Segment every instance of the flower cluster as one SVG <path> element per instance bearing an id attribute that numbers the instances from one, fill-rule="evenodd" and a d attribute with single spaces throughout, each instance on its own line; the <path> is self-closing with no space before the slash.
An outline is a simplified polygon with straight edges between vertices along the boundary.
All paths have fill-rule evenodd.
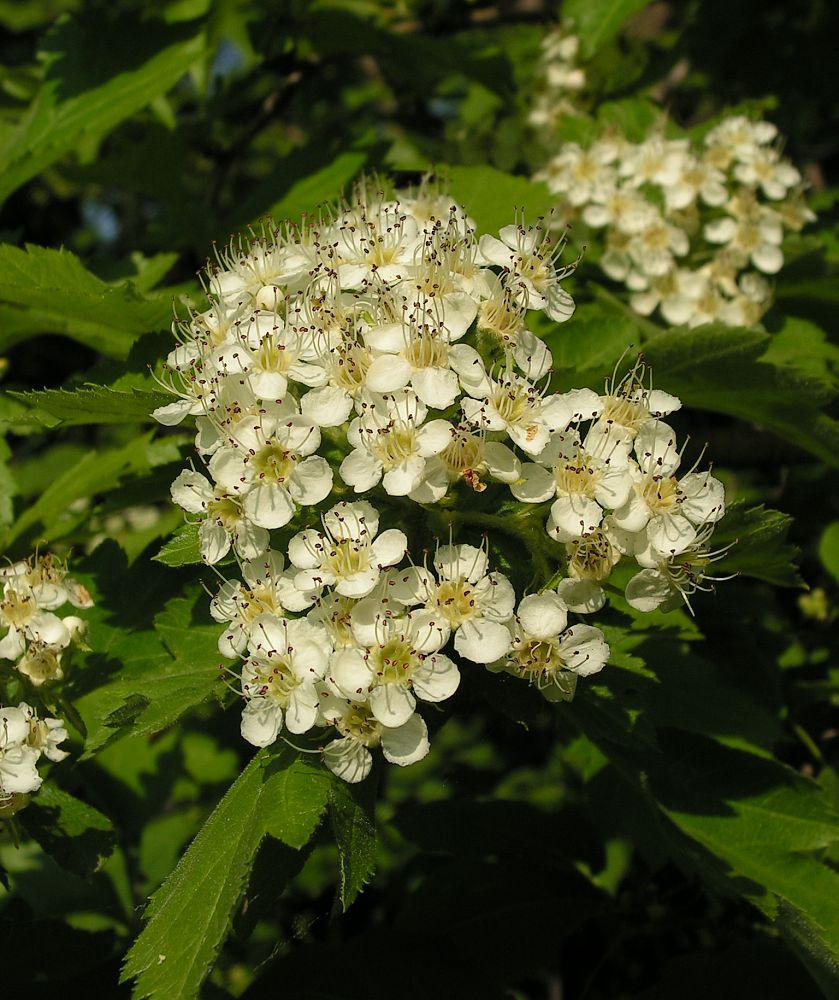
<path id="1" fill-rule="evenodd" d="M 87 609 L 93 605 L 92 598 L 84 586 L 67 575 L 67 566 L 50 553 L 0 568 L 2 595 L 0 601 L 0 659 L 15 661 L 15 668 L 35 686 L 63 678 L 62 659 L 71 645 L 82 641 L 86 631 L 86 621 L 75 615 L 60 617 L 53 613 L 68 603 L 77 609 Z"/>
<path id="2" fill-rule="evenodd" d="M 632 552 L 649 574 L 633 587 L 657 595 L 672 584 L 683 594 L 676 563 L 693 566 L 703 558 L 706 530 L 723 512 L 722 488 L 709 475 L 693 472 L 676 479 L 679 458 L 670 428 L 659 419 L 679 401 L 642 388 L 636 371 L 603 398 L 588 389 L 556 394 L 546 382 L 553 363 L 548 347 L 527 328 L 528 310 L 540 310 L 557 323 L 569 319 L 575 305 L 560 283 L 569 269 L 557 265 L 558 249 L 541 228 L 515 224 L 479 238 L 464 209 L 432 187 L 388 199 L 363 184 L 340 211 L 301 227 L 267 232 L 248 245 L 236 243 L 208 275 L 209 308 L 178 328 L 180 343 L 167 360 L 169 383 L 179 399 L 154 413 L 166 425 L 196 416 L 196 446 L 206 468 L 182 470 L 171 487 L 173 499 L 196 521 L 203 560 L 217 565 L 232 549 L 242 572 L 223 584 L 210 609 L 224 629 L 218 644 L 223 656 L 244 661 L 235 672 L 237 693 L 243 698 L 242 735 L 257 747 L 322 726 L 335 733 L 322 750 L 327 765 L 348 782 L 365 778 L 376 746 L 391 763 L 410 764 L 429 752 L 428 731 L 417 706 L 445 701 L 456 692 L 465 660 L 529 680 L 549 699 L 572 698 L 577 678 L 601 670 L 610 653 L 599 628 L 569 622 L 569 613 L 586 613 L 603 603 L 600 586 L 621 554 Z M 433 556 L 414 560 L 404 528 L 421 522 L 434 506 L 496 490 L 501 505 L 508 487 L 519 515 L 543 519 L 539 504 L 550 504 L 549 533 L 566 547 L 558 572 L 520 600 L 509 577 L 491 565 L 492 544 L 432 544 Z M 429 519 L 421 544 L 436 532 Z"/>
<path id="3" fill-rule="evenodd" d="M 717 320 L 735 326 L 757 323 L 770 304 L 771 290 L 767 277 L 780 271 L 784 259 L 781 247 L 785 230 L 798 231 L 815 217 L 803 202 L 803 182 L 799 171 L 779 153 L 775 125 L 735 115 L 725 119 L 708 131 L 700 147 L 685 138 L 668 139 L 656 128 L 639 144 L 607 132 L 585 149 L 572 141 L 561 145 L 558 152 L 537 174 L 561 200 L 564 219 L 581 219 L 588 227 L 606 232 L 600 266 L 609 278 L 627 285 L 633 310 L 649 316 L 657 309 L 670 324 L 694 326 Z"/>
<path id="4" fill-rule="evenodd" d="M 0 816 L 10 815 L 22 805 L 21 797 L 39 789 L 43 780 L 37 770 L 36 764 L 42 755 L 49 760 L 57 762 L 63 760 L 68 754 L 57 746 L 69 736 L 61 720 L 54 718 L 39 718 L 34 709 L 22 701 L 17 707 L 0 707 Z"/>
<path id="5" fill-rule="evenodd" d="M 532 104 L 527 119 L 530 125 L 540 131 L 553 132 L 564 116 L 579 113 L 578 97 L 586 84 L 586 71 L 577 64 L 579 49 L 579 38 L 572 33 L 573 25 L 566 22 L 562 26 L 556 25 L 542 38 L 540 58 L 538 62 Z"/>
<path id="6" fill-rule="evenodd" d="M 689 603 L 690 594 L 702 587 L 708 565 L 718 555 L 709 548 L 709 538 L 725 510 L 724 485 L 707 471 L 690 470 L 678 477 L 682 459 L 673 428 L 662 419 L 682 406 L 677 397 L 644 387 L 644 366 L 640 361 L 617 385 L 613 379 L 602 396 L 586 390 L 576 392 L 577 414 L 564 430 L 555 434 L 534 461 L 522 464 L 520 478 L 509 486 L 516 499 L 533 504 L 551 502 L 545 531 L 566 548 L 568 576 L 556 588 L 568 609 L 582 614 L 597 611 L 605 604 L 604 584 L 621 558 L 631 555 L 642 568 L 629 582 L 624 593 L 629 604 L 642 612 Z"/>

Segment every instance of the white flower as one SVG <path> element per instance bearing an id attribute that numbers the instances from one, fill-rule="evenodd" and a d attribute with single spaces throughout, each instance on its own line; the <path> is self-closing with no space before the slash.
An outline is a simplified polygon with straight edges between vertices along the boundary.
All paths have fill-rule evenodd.
<path id="1" fill-rule="evenodd" d="M 270 549 L 258 557 L 245 561 L 241 568 L 244 581 L 226 580 L 210 604 L 210 612 L 215 621 L 230 624 L 218 639 L 219 651 L 228 658 L 238 658 L 247 647 L 254 621 L 262 615 L 271 614 L 281 617 L 284 610 L 301 611 L 311 606 L 313 599 L 304 597 L 293 585 L 293 572 L 284 569 L 284 556 L 280 553 Z"/>
<path id="2" fill-rule="evenodd" d="M 516 288 L 522 304 L 531 309 L 541 309 L 555 322 L 562 322 L 570 318 L 574 310 L 573 298 L 560 286 L 560 280 L 575 269 L 573 264 L 558 270 L 555 265 L 555 259 L 562 247 L 552 247 L 544 230 L 537 227 L 526 228 L 520 224 L 503 227 L 499 233 L 499 239 L 489 235 L 482 236 L 479 242 L 480 257 L 484 262 L 505 268 L 511 275 L 511 287 Z"/>
<path id="3" fill-rule="evenodd" d="M 336 775 L 349 783 L 355 783 L 367 777 L 372 765 L 372 756 L 369 748 L 381 747 L 385 759 L 400 766 L 407 766 L 420 760 L 428 754 L 430 747 L 426 725 L 419 715 L 413 713 L 403 725 L 387 728 L 373 716 L 370 706 L 364 703 L 349 701 L 324 692 L 321 700 L 320 713 L 322 724 L 333 724 L 341 736 L 324 747 L 323 754 L 325 764 Z"/>
<path id="4" fill-rule="evenodd" d="M 354 449 L 343 461 L 339 469 L 342 479 L 358 493 L 369 490 L 381 481 L 386 492 L 394 496 L 405 496 L 416 488 L 422 480 L 428 458 L 441 452 L 450 442 L 451 426 L 446 420 L 434 420 L 423 424 L 427 411 L 426 407 L 411 390 L 405 389 L 382 397 L 382 401 L 365 406 L 361 416 L 351 422 L 346 438 Z"/>
<path id="5" fill-rule="evenodd" d="M 24 794 L 37 790 L 43 782 L 35 766 L 41 751 L 26 744 L 29 734 L 29 723 L 27 715 L 21 707 L 0 708 L 0 802 L 15 794 Z"/>
<path id="6" fill-rule="evenodd" d="M 459 684 L 460 674 L 453 661 L 438 652 L 449 636 L 449 629 L 437 623 L 435 613 L 425 609 L 399 615 L 387 604 L 375 599 L 365 599 L 354 608 L 351 617 L 352 629 L 359 645 L 341 650 L 333 659 L 331 674 L 338 687 L 347 699 L 367 701 L 375 718 L 385 726 L 394 727 L 403 725 L 414 712 L 417 698 L 431 702 L 439 702 L 453 695 Z"/>
<path id="7" fill-rule="evenodd" d="M 188 469 L 181 472 L 171 486 L 172 500 L 189 513 L 206 515 L 199 527 L 199 544 L 202 557 L 209 564 L 216 563 L 226 555 L 233 542 L 237 554 L 245 559 L 256 558 L 268 548 L 269 538 L 267 529 L 252 522 L 244 510 L 241 496 L 210 483 L 208 479 L 199 473 Z"/>
<path id="8" fill-rule="evenodd" d="M 0 629 L 7 628 L 6 634 L 0 641 L 0 658 L 15 660 L 25 651 L 27 640 L 63 648 L 69 644 L 71 637 L 67 626 L 52 612 L 42 610 L 32 589 L 23 577 L 12 576 L 4 585 L 0 606 Z"/>
<path id="9" fill-rule="evenodd" d="M 62 720 L 48 717 L 40 719 L 34 709 L 25 703 L 20 703 L 19 708 L 26 718 L 29 729 L 26 741 L 27 745 L 34 748 L 50 760 L 54 762 L 59 762 L 70 756 L 68 752 L 60 749 L 58 745 L 68 738 L 68 732 Z"/>
<path id="10" fill-rule="evenodd" d="M 482 492 L 487 488 L 481 477 L 487 475 L 500 482 L 514 483 L 521 476 L 521 463 L 511 450 L 500 442 L 488 441 L 484 433 L 475 433 L 465 424 L 451 427 L 451 441 L 441 453 L 427 460 L 422 480 L 408 496 L 420 503 L 431 503 L 439 501 L 448 491 L 451 484 L 462 480 L 476 492 Z"/>
<path id="11" fill-rule="evenodd" d="M 241 734 L 252 745 L 263 747 L 274 743 L 283 725 L 292 733 L 305 733 L 315 724 L 318 710 L 318 695 L 316 684 L 326 673 L 332 648 L 325 631 L 314 626 L 305 620 L 280 619 L 272 615 L 261 615 L 254 621 L 248 644 L 250 655 L 242 668 L 242 691 L 247 701 L 242 713 Z"/>
<path id="12" fill-rule="evenodd" d="M 505 431 L 516 445 L 530 455 L 539 455 L 548 443 L 552 432 L 564 429 L 577 414 L 581 397 L 568 394 L 545 395 L 538 387 L 508 369 L 498 380 L 485 375 L 481 383 L 472 373 L 472 365 L 468 373 L 476 381 L 465 386 L 470 395 L 462 399 L 461 405 L 466 422 L 489 431 Z M 589 398 L 596 400 L 596 395 L 592 393 Z"/>
<path id="13" fill-rule="evenodd" d="M 313 454 L 320 442 L 320 433 L 316 425 L 304 417 L 293 414 L 282 418 L 267 416 L 250 421 L 243 421 L 237 428 L 234 444 L 220 448 L 210 460 L 209 470 L 214 479 L 226 492 L 242 495 L 242 511 L 254 525 L 267 529 L 282 527 L 290 520 L 299 505 L 314 505 L 325 499 L 332 487 L 332 470 L 324 458 Z"/>
<path id="14" fill-rule="evenodd" d="M 672 429 L 663 423 L 649 423 L 636 436 L 635 448 L 639 463 L 639 472 L 630 495 L 625 504 L 612 515 L 612 521 L 618 528 L 631 533 L 646 529 L 646 537 L 653 550 L 663 556 L 680 553 L 696 539 L 696 527 L 719 520 L 724 512 L 724 492 L 722 484 L 708 473 L 689 473 L 678 481 L 674 474 L 680 462 Z"/>
<path id="15" fill-rule="evenodd" d="M 588 452 L 581 442 L 577 430 L 555 433 L 535 463 L 524 464 L 520 480 L 510 486 L 515 498 L 531 503 L 543 502 L 555 496 L 548 527 L 549 534 L 562 541 L 589 533 L 599 526 L 605 510 L 620 507 L 626 500 L 632 487 L 632 479 L 624 450 L 612 447 L 606 457 Z"/>
<path id="16" fill-rule="evenodd" d="M 331 587 L 341 596 L 355 598 L 365 597 L 377 586 L 382 568 L 397 564 L 403 557 L 407 549 L 407 537 L 399 529 L 388 529 L 377 537 L 379 516 L 374 507 L 366 502 L 347 503 L 342 501 L 323 516 L 324 533 L 309 528 L 295 535 L 288 544 L 289 559 L 299 570 L 294 579 L 294 587 L 306 594 L 319 593 L 323 587 Z"/>
<path id="17" fill-rule="evenodd" d="M 547 591 L 539 595 L 527 596 L 520 602 L 515 620 L 509 623 L 512 638 L 511 649 L 499 666 L 533 683 L 547 699 L 553 701 L 572 700 L 578 676 L 588 676 L 602 669 L 611 653 L 600 629 L 586 625 L 576 625 L 566 630 L 567 622 L 566 604 L 556 592 Z"/>
<path id="18" fill-rule="evenodd" d="M 508 579 L 500 573 L 489 573 L 487 552 L 469 545 L 448 545 L 438 548 L 433 560 L 436 576 L 424 568 L 414 567 L 394 577 L 389 593 L 392 598 L 408 606 L 423 605 L 434 614 L 433 623 L 446 633 L 455 632 L 454 648 L 459 654 L 474 662 L 488 663 L 498 659 L 510 648 L 510 633 L 503 623 L 512 617 L 515 601 L 515 593 Z"/>

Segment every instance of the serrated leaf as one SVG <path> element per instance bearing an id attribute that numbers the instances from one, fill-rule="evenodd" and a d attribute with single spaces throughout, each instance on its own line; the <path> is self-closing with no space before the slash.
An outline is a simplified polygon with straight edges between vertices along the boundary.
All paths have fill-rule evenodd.
<path id="1" fill-rule="evenodd" d="M 375 782 L 369 779 L 358 785 L 349 785 L 334 777 L 330 785 L 329 794 L 330 817 L 339 853 L 340 873 L 339 897 L 344 911 L 348 909 L 372 874 L 375 868 L 377 855 L 375 813 Z"/>
<path id="2" fill-rule="evenodd" d="M 187 1000 L 196 996 L 221 946 L 246 887 L 249 872 L 263 835 L 258 813 L 263 787 L 263 772 L 266 756 L 264 751 L 255 756 L 221 801 L 194 839 L 173 872 L 152 898 L 145 915 L 147 924 L 127 955 L 120 981 L 137 980 L 132 994 L 135 999 L 168 1000 L 175 997 Z"/>
<path id="3" fill-rule="evenodd" d="M 190 709 L 212 697 L 219 674 L 218 626 L 197 624 L 193 620 L 194 598 L 179 598 L 169 601 L 164 610 L 155 617 L 155 631 L 160 644 L 145 642 L 139 658 L 128 662 L 109 680 L 78 700 L 77 705 L 89 729 L 84 756 L 89 757 L 121 735 L 155 733 L 167 728 Z M 131 637 L 130 633 L 108 652 L 115 659 L 131 649 Z"/>
<path id="4" fill-rule="evenodd" d="M 557 200 L 545 184 L 509 174 L 490 166 L 450 166 L 443 173 L 449 179 L 448 188 L 452 196 L 466 206 L 470 215 L 474 218 L 480 233 L 497 234 L 502 227 L 516 221 L 515 209 L 523 210 L 526 224 L 533 225 L 539 217 L 547 216 Z"/>
<path id="5" fill-rule="evenodd" d="M 187 523 L 178 528 L 172 536 L 151 559 L 170 567 L 176 567 L 201 563 L 202 561 L 199 539 L 199 525 L 195 523 Z"/>
<path id="6" fill-rule="evenodd" d="M 731 415 L 768 429 L 833 466 L 839 465 L 839 422 L 827 416 L 820 408 L 834 396 L 834 388 L 823 380 L 783 365 L 767 363 L 763 358 L 770 343 L 770 336 L 762 330 L 729 327 L 722 324 L 709 324 L 695 329 L 671 329 L 651 338 L 644 344 L 644 354 L 653 368 L 657 387 L 673 393 L 689 406 Z"/>
<path id="7" fill-rule="evenodd" d="M 23 392 L 9 392 L 12 396 L 59 419 L 64 426 L 110 423 L 155 423 L 151 413 L 153 409 L 171 402 L 171 397 L 161 392 L 152 392 L 134 388 L 128 391 L 116 390 L 107 386 L 86 384 L 83 388 L 74 390 L 54 389 Z"/>
<path id="8" fill-rule="evenodd" d="M 619 31 L 628 18 L 648 5 L 651 0 L 565 0 L 562 9 L 563 18 L 573 21 L 573 33 L 579 37 L 582 57 L 588 59 Z"/>
<path id="9" fill-rule="evenodd" d="M 125 15 L 107 20 L 92 14 L 85 18 L 62 17 L 48 34 L 40 54 L 47 67 L 43 83 L 31 107 L 16 127 L 5 130 L 0 154 L 0 203 L 20 186 L 85 141 L 96 139 L 170 89 L 204 52 L 204 41 L 191 25 L 164 26 L 161 22 L 133 20 Z"/>
<path id="10" fill-rule="evenodd" d="M 801 587 L 803 583 L 797 566 L 798 548 L 786 540 L 793 520 L 789 515 L 760 505 L 749 507 L 744 501 L 737 501 L 728 507 L 725 516 L 715 530 L 712 544 L 715 549 L 730 545 L 730 550 L 709 569 L 712 575 L 739 573 L 780 586 Z"/>
<path id="11" fill-rule="evenodd" d="M 87 878 L 98 870 L 113 851 L 116 844 L 116 836 L 111 821 L 96 809 L 60 789 L 53 782 L 45 782 L 21 815 L 21 821 L 26 830 L 63 868 Z"/>
<path id="12" fill-rule="evenodd" d="M 112 358 L 124 359 L 139 336 L 152 331 L 166 329 L 172 321 L 172 297 L 162 292 L 150 297 L 141 296 L 128 281 L 109 285 L 87 270 L 78 258 L 68 251 L 27 245 L 25 250 L 6 244 L 0 246 L 0 303 L 4 303 L 3 315 L 10 315 L 17 321 L 0 336 L 0 349 L 28 336 L 46 333 L 63 334 Z"/>
<path id="13" fill-rule="evenodd" d="M 283 757 L 272 762 L 266 772 L 262 803 L 262 810 L 266 833 L 294 848 L 300 849 L 310 840 L 319 824 L 329 798 L 330 780 L 324 768 L 301 759 L 294 760 L 290 763 Z"/>

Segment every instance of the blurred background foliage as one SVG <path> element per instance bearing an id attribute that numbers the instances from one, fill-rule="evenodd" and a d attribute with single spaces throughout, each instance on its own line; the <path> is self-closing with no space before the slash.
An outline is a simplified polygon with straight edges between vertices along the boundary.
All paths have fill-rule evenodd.
<path id="1" fill-rule="evenodd" d="M 441 170 L 481 225 L 497 226 L 521 205 L 533 216 L 551 206 L 546 190 L 526 180 L 544 156 L 543 139 L 526 124 L 540 43 L 551 23 L 574 12 L 584 39 L 591 117 L 644 131 L 652 107 L 664 107 L 678 127 L 690 129 L 735 106 L 766 114 L 786 137 L 785 153 L 805 172 L 818 222 L 789 243 L 765 332 L 699 328 L 686 341 L 634 317 L 584 261 L 572 284 L 579 315 L 551 339 L 560 387 L 600 386 L 627 344 L 644 344 L 660 385 L 689 403 L 675 424 L 696 458 L 704 443 L 737 506 L 720 530 L 735 540 L 728 567 L 744 575 L 695 600 L 695 612 L 640 617 L 616 599 L 606 620 L 614 661 L 572 704 L 555 710 L 501 678 L 476 675 L 455 697 L 451 719 L 432 715 L 433 751 L 421 764 L 378 777 L 378 868 L 359 860 L 364 890 L 349 909 L 340 805 L 302 848 L 272 836 L 263 840 L 229 935 L 200 991 L 201 997 L 558 999 L 839 997 L 839 663 L 839 438 L 833 418 L 839 377 L 835 276 L 839 265 L 836 10 L 827 0 L 623 3 L 459 2 L 269 2 L 265 0 L 8 0 L 0 3 L 0 345 L 4 391 L 0 400 L 0 534 L 9 557 L 25 555 L 38 540 L 69 551 L 98 598 L 86 667 L 73 673 L 58 708 L 73 713 L 77 750 L 22 815 L 23 842 L 0 846 L 7 887 L 0 890 L 0 981 L 10 997 L 97 988 L 107 997 L 132 996 L 132 983 L 117 984 L 124 955 L 143 927 L 143 908 L 247 760 L 236 713 L 207 702 L 218 660 L 197 569 L 149 561 L 182 520 L 168 502 L 168 486 L 190 449 L 189 433 L 156 432 L 145 418 L 158 396 L 146 369 L 168 351 L 171 317 L 203 302 L 197 272 L 216 246 L 267 217 L 295 219 L 335 196 L 364 170 L 414 182 L 427 169 Z M 133 656 L 194 670 L 195 682 L 161 702 L 118 675 Z M 142 981 L 136 996 L 175 997 L 164 980 Z M 26 392 L 110 385 L 85 397 Z"/>

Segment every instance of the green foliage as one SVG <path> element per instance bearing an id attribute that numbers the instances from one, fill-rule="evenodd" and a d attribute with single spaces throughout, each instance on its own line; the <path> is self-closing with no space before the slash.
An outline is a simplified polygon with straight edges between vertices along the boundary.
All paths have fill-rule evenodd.
<path id="1" fill-rule="evenodd" d="M 545 185 L 512 176 L 489 166 L 450 167 L 446 172 L 449 190 L 454 198 L 468 204 L 470 212 L 480 231 L 494 234 L 511 220 L 510 206 L 522 213 L 527 223 L 531 225 L 539 218 L 546 216 L 553 208 L 554 198 Z"/>
<path id="2" fill-rule="evenodd" d="M 689 443 L 683 470 L 705 443 L 726 490 L 727 512 L 711 539 L 713 593 L 692 592 L 690 608 L 641 615 L 626 603 L 627 559 L 615 568 L 601 620 L 612 654 L 603 672 L 579 682 L 573 702 L 551 706 L 535 688 L 464 662 L 454 712 L 424 706 L 433 751 L 411 768 L 378 763 L 367 781 L 350 787 L 324 768 L 317 735 L 252 753 L 239 736 L 239 678 L 225 678 L 206 590 L 240 574 L 233 553 L 215 568 L 202 563 L 197 530 L 171 503 L 170 486 L 192 448 L 193 430 L 160 427 L 150 411 L 170 401 L 146 372 L 170 351 L 172 318 L 206 306 L 194 276 L 206 255 L 250 224 L 254 232 L 336 203 L 364 171 L 400 188 L 432 168 L 488 234 L 519 217 L 528 225 L 554 211 L 556 198 L 533 177 L 554 137 L 526 123 L 548 17 L 505 5 L 335 2 L 288 4 L 162 0 L 153 4 L 29 0 L 0 4 L 5 52 L 0 78 L 0 193 L 5 219 L 0 253 L 0 543 L 9 561 L 49 546 L 94 595 L 85 644 L 63 660 L 64 680 L 37 687 L 0 661 L 2 704 L 26 702 L 67 722 L 71 760 L 43 768 L 44 784 L 12 819 L 0 818 L 0 936 L 10 956 L 1 981 L 16 995 L 92 992 L 141 998 L 223 998 L 536 1000 L 551 990 L 589 999 L 839 997 L 839 742 L 835 737 L 839 603 L 839 345 L 833 327 L 839 266 L 834 97 L 826 13 L 793 14 L 780 2 L 651 6 L 641 0 L 567 0 L 560 13 L 575 20 L 588 86 L 554 138 L 585 144 L 611 127 L 636 140 L 655 127 L 699 141 L 726 108 L 772 118 L 788 137 L 785 153 L 809 166 L 807 197 L 819 218 L 788 238 L 765 327 L 664 329 L 589 276 L 606 248 L 593 228 L 576 274 L 564 278 L 578 306 L 566 324 L 529 314 L 529 329 L 546 340 L 555 360 L 545 392 L 594 387 L 644 354 L 657 387 L 684 401 L 668 420 Z M 543 584 L 562 552 L 543 532 L 549 502 L 515 522 L 504 486 L 474 493 L 462 482 L 439 513 L 413 504 L 392 516 L 412 536 L 486 543 L 518 586 Z M 321 512 L 315 508 L 274 535 L 277 547 Z M 560 264 L 583 250 L 575 226 Z M 749 33 L 749 60 L 736 46 Z"/>
<path id="3" fill-rule="evenodd" d="M 338 894 L 342 908 L 346 911 L 356 898 L 372 874 L 376 864 L 375 781 L 369 781 L 360 786 L 347 785 L 338 780 L 331 782 L 329 793 L 329 811 L 340 859 L 340 881 Z"/>
<path id="4" fill-rule="evenodd" d="M 25 392 L 11 392 L 12 396 L 23 401 L 32 407 L 45 412 L 56 418 L 64 426 L 106 423 L 152 423 L 151 410 L 171 402 L 171 397 L 162 392 L 150 392 L 134 388 L 129 391 L 116 390 L 103 385 L 89 384 L 74 391 L 59 389 Z"/>
<path id="5" fill-rule="evenodd" d="M 762 330 L 733 328 L 719 324 L 710 324 L 694 330 L 672 329 L 652 337 L 644 345 L 644 354 L 655 372 L 667 373 L 656 384 L 681 398 L 686 405 L 730 415 L 766 428 L 831 465 L 839 464 L 839 423 L 821 409 L 835 394 L 834 384 L 784 364 L 767 362 L 766 353 L 772 338 Z"/>
<path id="6" fill-rule="evenodd" d="M 162 563 L 167 566 L 174 567 L 200 563 L 201 559 L 199 540 L 198 525 L 188 523 L 179 527 L 173 535 L 152 558 L 156 561 Z"/>
<path id="7" fill-rule="evenodd" d="M 32 837 L 65 868 L 82 876 L 89 876 L 101 868 L 114 849 L 116 842 L 116 834 L 110 820 L 90 805 L 47 783 L 21 816 L 27 832 Z"/>
<path id="8" fill-rule="evenodd" d="M 0 334 L 0 347 L 5 348 L 22 339 L 44 333 L 59 333 L 114 358 L 125 358 L 134 342 L 144 333 L 169 327 L 172 317 L 172 299 L 164 295 L 148 298 L 139 294 L 129 283 L 106 284 L 86 269 L 75 255 L 66 250 L 56 250 L 29 245 L 25 250 L 3 244 L 0 248 L 0 316 L 10 321 L 5 334 Z"/>
<path id="9" fill-rule="evenodd" d="M 725 518 L 714 538 L 715 547 L 732 546 L 713 568 L 721 573 L 741 573 L 779 586 L 800 587 L 803 583 L 796 564 L 800 553 L 795 546 L 786 541 L 792 522 L 789 516 L 763 506 L 749 507 L 742 501 L 735 501 L 727 510 Z"/>
<path id="10" fill-rule="evenodd" d="M 617 33 L 629 17 L 648 5 L 649 0 L 569 0 L 563 6 L 563 16 L 573 21 L 575 33 L 579 36 L 584 57 L 589 58 L 597 52 L 600 47 Z"/>
<path id="11" fill-rule="evenodd" d="M 6 125 L 0 132 L 0 201 L 70 151 L 99 141 L 106 132 L 169 90 L 190 66 L 204 54 L 203 38 L 189 26 L 168 27 L 121 17 L 109 23 L 98 17 L 86 21 L 62 18 L 47 35 L 40 53 L 45 79 L 27 112 L 15 126 Z"/>
<path id="12" fill-rule="evenodd" d="M 166 882 L 153 896 L 145 913 L 146 927 L 127 955 L 122 980 L 137 979 L 133 995 L 138 999 L 179 997 L 185 1000 L 196 996 L 225 937 L 236 907 L 245 891 L 249 870 L 264 833 L 259 813 L 266 756 L 264 751 L 255 757 L 235 782 L 209 818 Z"/>
<path id="13" fill-rule="evenodd" d="M 194 595 L 188 598 L 175 598 L 154 618 L 154 634 L 140 633 L 135 640 L 131 635 L 117 636 L 110 647 L 102 651 L 122 665 L 122 670 L 77 701 L 88 731 L 84 755 L 90 756 L 123 735 L 154 734 L 170 726 L 185 713 L 212 696 L 214 684 L 219 676 L 218 630 L 213 626 L 193 622 L 196 600 Z"/>

